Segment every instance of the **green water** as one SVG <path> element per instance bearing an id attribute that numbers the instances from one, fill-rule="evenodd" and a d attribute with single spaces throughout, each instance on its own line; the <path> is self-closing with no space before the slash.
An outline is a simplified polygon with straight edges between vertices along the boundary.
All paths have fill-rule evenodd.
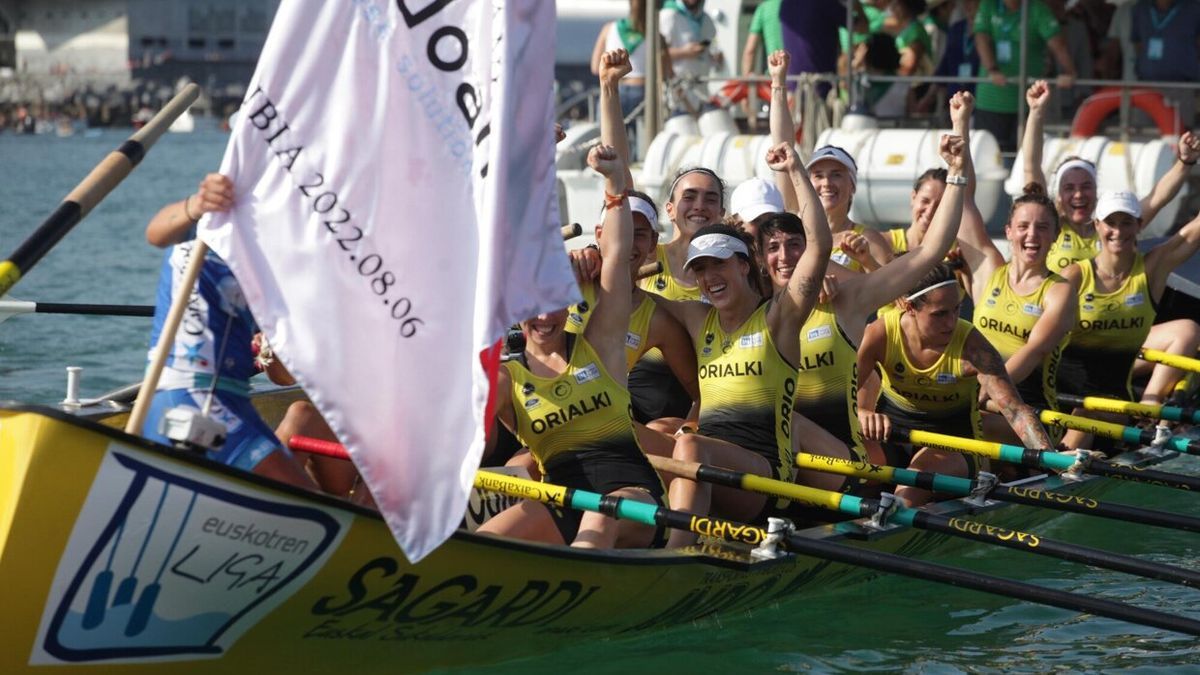
<path id="1" fill-rule="evenodd" d="M 753 612 L 618 641 L 596 641 L 548 655 L 492 666 L 495 673 L 626 672 L 975 672 L 1200 671 L 1200 651 L 1193 638 L 917 581 L 882 576 L 857 586 L 787 599 Z M 139 168 L 15 288 L 15 297 L 37 301 L 151 304 L 162 253 L 144 242 L 143 227 L 157 209 L 192 192 L 203 174 L 218 167 L 227 136 L 208 127 L 190 135 L 165 135 Z M 0 398 L 52 404 L 63 397 L 66 365 L 84 366 L 84 397 L 136 380 L 144 362 L 149 319 L 34 316 L 16 316 L 0 324 Z M 117 146 L 129 133 L 111 130 L 96 137 L 18 137 L 0 133 L 0 255 L 7 256 L 105 154 Z M 1200 592 L 1013 552 L 975 547 L 939 562 L 1200 618 Z M 1065 515 L 1038 529 L 1038 533 L 1187 567 L 1200 564 L 1200 536 Z M 1193 514 L 1200 512 L 1192 494 L 1138 486 L 1120 486 L 1108 499 Z M 1175 459 L 1168 468 L 1200 474 L 1200 460 Z"/>

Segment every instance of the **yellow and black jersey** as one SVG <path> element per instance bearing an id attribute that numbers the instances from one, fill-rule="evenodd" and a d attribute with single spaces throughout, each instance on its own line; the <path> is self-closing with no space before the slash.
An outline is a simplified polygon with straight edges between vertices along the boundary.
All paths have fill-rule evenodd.
<path id="1" fill-rule="evenodd" d="M 672 274 L 665 244 L 658 244 L 656 251 L 656 261 L 662 265 L 662 272 L 639 281 L 639 286 L 644 290 L 674 301 L 702 300 L 701 292 L 698 286 L 686 286 L 679 282 Z"/>
<path id="2" fill-rule="evenodd" d="M 630 318 L 630 322 L 625 341 L 625 349 L 627 370 L 631 370 L 636 363 L 648 349 L 651 320 L 657 307 L 653 299 L 642 293 L 640 302 L 636 305 Z M 595 283 L 588 283 L 581 287 L 583 302 L 569 307 L 567 322 L 564 331 L 579 335 L 584 333 L 593 309 L 596 305 L 597 289 Z"/>
<path id="3" fill-rule="evenodd" d="M 881 395 L 877 411 L 889 415 L 893 423 L 911 428 L 981 439 L 982 429 L 978 403 L 978 382 L 976 377 L 964 375 L 963 350 L 968 336 L 973 329 L 972 323 L 959 319 L 950 341 L 940 358 L 927 368 L 919 368 L 913 364 L 905 348 L 901 326 L 902 313 L 892 313 L 883 317 L 886 330 L 886 352 L 881 367 L 882 379 Z"/>
<path id="4" fill-rule="evenodd" d="M 766 318 L 770 302 L 761 304 L 744 323 L 730 334 L 721 328 L 716 309 L 710 310 L 702 330 L 695 338 L 701 399 L 700 433 L 733 443 L 764 456 L 783 480 L 790 480 L 794 472 L 793 466 L 794 454 L 791 437 L 791 414 L 794 404 L 797 369 L 781 356 L 770 334 Z"/>
<path id="5" fill-rule="evenodd" d="M 1027 344 L 1030 335 L 1046 309 L 1045 294 L 1056 284 L 1069 282 L 1052 271 L 1033 292 L 1025 295 L 1017 294 L 1008 283 L 1009 264 L 1005 264 L 996 269 L 984 288 L 983 297 L 975 306 L 974 325 L 1006 361 Z M 1025 380 L 1015 384 L 1023 401 L 1039 408 L 1056 409 L 1056 386 L 1058 367 L 1063 348 L 1069 342 L 1069 334 L 1051 351 Z"/>
<path id="6" fill-rule="evenodd" d="M 1144 257 L 1139 253 L 1129 276 L 1120 287 L 1109 293 L 1099 292 L 1096 286 L 1094 259 L 1080 262 L 1081 280 L 1079 291 L 1079 317 L 1061 359 L 1058 383 L 1058 390 L 1074 395 L 1107 396 L 1132 400 L 1131 377 L 1134 362 L 1151 329 L 1156 313 L 1155 303 L 1151 296 L 1145 269 Z"/>
<path id="7" fill-rule="evenodd" d="M 800 361 L 796 381 L 795 409 L 835 436 L 862 459 L 866 457 L 862 434 L 857 413 L 857 349 L 844 333 L 830 304 L 824 303 L 815 306 L 800 332 Z M 801 448 L 805 443 L 800 439 Z"/>
<path id="8" fill-rule="evenodd" d="M 1091 259 L 1097 255 L 1100 249 L 1100 242 L 1098 236 L 1095 232 L 1090 236 L 1082 236 L 1065 224 L 1060 226 L 1058 236 L 1051 245 L 1047 258 L 1047 267 L 1054 272 L 1060 272 L 1073 263 Z"/>
<path id="9" fill-rule="evenodd" d="M 887 231 L 887 234 L 893 253 L 897 255 L 908 252 L 907 232 L 907 228 L 894 228 Z"/>
<path id="10" fill-rule="evenodd" d="M 563 453 L 593 451 L 607 451 L 637 457 L 642 455 L 630 414 L 630 400 L 628 391 L 613 380 L 586 339 L 581 336 L 575 339 L 567 369 L 557 377 L 547 378 L 536 376 L 517 360 L 503 362 L 511 378 L 511 395 L 516 421 L 516 436 L 528 448 L 545 474 L 545 464 Z"/>

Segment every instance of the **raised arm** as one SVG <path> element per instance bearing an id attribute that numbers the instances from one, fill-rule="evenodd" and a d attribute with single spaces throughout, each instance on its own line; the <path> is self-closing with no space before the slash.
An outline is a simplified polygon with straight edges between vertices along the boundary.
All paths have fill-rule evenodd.
<path id="1" fill-rule="evenodd" d="M 1177 160 L 1168 171 L 1155 185 L 1150 195 L 1141 200 L 1143 227 L 1147 224 L 1176 196 L 1186 180 L 1191 169 L 1200 157 L 1200 137 L 1187 130 L 1181 137 L 1177 149 Z"/>
<path id="2" fill-rule="evenodd" d="M 1174 235 L 1150 251 L 1146 256 L 1145 268 L 1151 296 L 1156 302 L 1162 297 L 1167 280 L 1172 272 L 1200 249 L 1200 214 L 1198 214 Z"/>
<path id="3" fill-rule="evenodd" d="M 784 142 L 774 146 L 767 152 L 768 165 L 775 171 L 786 171 L 790 176 L 797 195 L 799 207 L 797 215 L 801 219 L 805 235 L 806 245 L 784 293 L 779 294 L 768 312 L 767 320 L 780 353 L 793 364 L 799 361 L 799 331 L 816 303 L 832 248 L 832 238 L 824 211 L 806 172 L 799 160 L 791 143 Z"/>
<path id="4" fill-rule="evenodd" d="M 1013 382 L 1021 382 L 1027 378 L 1044 359 L 1050 353 L 1059 345 L 1066 334 L 1073 328 L 1077 315 L 1078 299 L 1069 282 L 1059 282 L 1047 290 L 1043 304 L 1044 312 L 1035 324 L 1024 345 L 1006 361 L 1005 368 Z"/>
<path id="5" fill-rule="evenodd" d="M 1023 158 L 1024 186 L 1035 182 L 1048 190 L 1047 180 L 1042 167 L 1044 142 L 1044 120 L 1050 92 L 1048 84 L 1043 80 L 1036 80 L 1028 89 L 1025 96 L 1029 111 L 1022 141 L 1021 148 Z"/>
<path id="6" fill-rule="evenodd" d="M 782 143 L 793 143 L 795 138 L 794 123 L 788 107 L 786 82 L 790 61 L 790 54 L 785 50 L 777 50 L 768 56 L 768 70 L 771 77 L 771 96 L 769 108 L 769 125 L 772 146 Z M 775 182 L 783 198 L 785 208 L 788 212 L 797 213 L 798 205 L 795 189 L 789 176 L 783 172 L 774 172 Z"/>
<path id="7" fill-rule="evenodd" d="M 622 77 L 632 71 L 628 54 L 623 48 L 602 53 L 599 63 L 601 143 L 613 147 L 624 166 L 624 181 L 627 189 L 634 185 L 629 169 L 631 154 L 619 98 L 619 82 Z"/>
<path id="8" fill-rule="evenodd" d="M 196 193 L 180 201 L 169 204 L 161 209 L 147 225 L 146 234 L 147 241 L 152 245 L 163 248 L 188 240 L 192 235 L 192 229 L 201 216 L 208 212 L 225 211 L 233 205 L 234 190 L 232 181 L 227 177 L 218 173 L 210 173 L 202 180 Z"/>
<path id="9" fill-rule="evenodd" d="M 964 199 L 961 223 L 958 232 L 958 244 L 963 260 L 971 271 L 972 287 L 969 291 L 972 297 L 978 297 L 981 288 L 996 267 L 1004 264 L 1004 258 L 987 234 L 984 221 L 975 200 L 976 178 L 972 155 L 968 152 L 964 159 L 963 174 L 969 182 L 964 190 Z M 969 151 L 970 143 L 969 136 L 970 116 L 974 108 L 974 98 L 969 95 L 956 101 L 952 99 L 950 105 L 955 132 L 963 136 Z"/>
<path id="10" fill-rule="evenodd" d="M 1030 406 L 1022 401 L 1007 371 L 1003 360 L 993 346 L 976 330 L 972 330 L 963 346 L 963 356 L 968 370 L 975 369 L 981 390 L 994 402 L 1011 427 L 1021 439 L 1024 446 L 1029 448 L 1048 449 L 1054 447 L 1048 435 Z"/>
<path id="11" fill-rule="evenodd" d="M 956 237 L 962 213 L 964 185 L 957 184 L 962 176 L 965 157 L 969 152 L 963 137 L 955 135 L 942 135 L 939 152 L 949 167 L 948 184 L 922 244 L 905 255 L 899 256 L 875 272 L 844 282 L 835 301 L 837 308 L 845 312 L 846 326 L 853 333 L 865 321 L 867 316 L 915 284 L 935 265 L 945 257 Z"/>
<path id="12" fill-rule="evenodd" d="M 585 330 L 585 336 L 598 353 L 610 375 L 624 387 L 626 381 L 625 340 L 632 310 L 632 283 L 630 271 L 630 259 L 633 247 L 633 228 L 632 213 L 625 193 L 628 187 L 625 177 L 628 170 L 613 147 L 600 145 L 592 148 L 587 157 L 588 165 L 606 177 L 606 208 L 599 243 L 602 259 L 596 306 Z"/>

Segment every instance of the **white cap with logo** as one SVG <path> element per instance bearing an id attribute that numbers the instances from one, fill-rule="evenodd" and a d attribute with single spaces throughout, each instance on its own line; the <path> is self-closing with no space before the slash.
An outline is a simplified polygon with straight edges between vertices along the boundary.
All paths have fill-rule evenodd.
<path id="1" fill-rule="evenodd" d="M 851 180 L 856 186 L 857 180 L 857 165 L 853 158 L 843 149 L 839 147 L 830 145 L 826 145 L 816 149 L 805 164 L 805 168 L 809 170 L 817 163 L 821 161 L 828 160 L 836 162 L 844 167 L 848 172 Z"/>
<path id="2" fill-rule="evenodd" d="M 710 233 L 693 238 L 688 247 L 688 256 L 684 266 L 685 270 L 697 259 L 705 257 L 712 257 L 722 259 L 728 259 L 739 253 L 749 257 L 749 250 L 741 239 L 722 233 Z"/>
<path id="3" fill-rule="evenodd" d="M 1102 193 L 1098 200 L 1095 215 L 1098 220 L 1104 220 L 1114 213 L 1125 213 L 1139 219 L 1142 214 L 1141 204 L 1134 193 L 1126 191 Z"/>
<path id="4" fill-rule="evenodd" d="M 780 213 L 785 211 L 782 195 L 775 185 L 765 180 L 755 177 L 743 182 L 733 191 L 730 202 L 731 212 L 741 218 L 742 222 L 750 222 L 762 215 L 770 213 Z"/>

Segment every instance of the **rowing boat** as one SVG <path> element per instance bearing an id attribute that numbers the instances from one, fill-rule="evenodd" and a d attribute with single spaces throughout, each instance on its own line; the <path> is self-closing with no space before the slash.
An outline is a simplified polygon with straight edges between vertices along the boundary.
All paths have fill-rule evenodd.
<path id="1" fill-rule="evenodd" d="M 786 597 L 865 582 L 872 572 L 793 554 L 760 561 L 748 547 L 706 539 L 684 550 L 585 551 L 482 536 L 461 530 L 420 564 L 407 563 L 379 515 L 339 500 L 286 487 L 216 464 L 195 453 L 158 445 L 119 431 L 122 413 L 72 414 L 57 409 L 9 404 L 0 407 L 0 545 L 0 578 L 6 579 L 6 649 L 0 651 L 0 672 L 17 672 L 33 665 L 66 664 L 100 669 L 116 664 L 160 664 L 174 672 L 213 666 L 327 669 L 350 667 L 362 673 L 477 664 L 531 655 L 581 641 L 618 637 L 771 606 Z M 949 553 L 967 544 L 935 533 L 892 526 L 873 531 L 862 520 L 805 529 L 802 536 L 912 556 Z M 931 507 L 944 515 L 972 513 L 975 521 L 1026 528 L 1053 517 L 1054 513 L 992 502 L 978 507 L 957 499 Z M 1100 478 L 1066 483 L 1056 477 L 1035 477 L 1024 485 L 1091 499 L 1107 489 Z M 276 390 L 255 399 L 269 421 L 300 395 L 294 390 Z M 1136 456 L 1128 459 L 1142 466 L 1162 459 Z"/>

